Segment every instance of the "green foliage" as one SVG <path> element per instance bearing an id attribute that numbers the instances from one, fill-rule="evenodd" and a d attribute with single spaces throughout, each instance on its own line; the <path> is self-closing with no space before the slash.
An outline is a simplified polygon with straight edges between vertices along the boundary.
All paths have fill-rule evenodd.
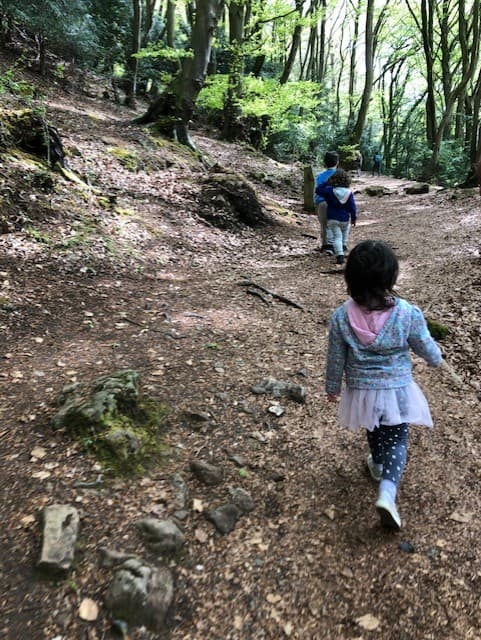
<path id="1" fill-rule="evenodd" d="M 22 23 L 26 29 L 47 43 L 49 48 L 65 56 L 80 56 L 87 61 L 94 54 L 97 41 L 95 25 L 89 12 L 87 0 L 16 0 L 15 4 L 7 8 L 10 17 Z"/>
<path id="2" fill-rule="evenodd" d="M 290 160 L 312 156 L 312 151 L 319 137 L 319 124 L 320 102 L 319 85 L 311 82 L 292 82 L 281 86 L 277 80 L 257 78 L 248 75 L 243 81 L 243 94 L 238 98 L 242 116 L 253 117 L 254 120 L 268 122 L 264 148 L 271 155 L 279 159 Z M 218 119 L 218 114 L 222 112 L 228 87 L 228 76 L 219 74 L 208 79 L 198 98 L 196 105 L 199 112 L 205 116 L 212 114 L 212 120 Z"/>
<path id="3" fill-rule="evenodd" d="M 26 81 L 19 76 L 18 68 L 25 62 L 22 57 L 12 65 L 0 74 L 0 96 L 6 93 L 10 93 L 22 100 L 27 104 L 30 104 L 36 93 L 36 89 L 34 85 Z"/>
<path id="4" fill-rule="evenodd" d="M 41 244 L 50 245 L 52 244 L 52 239 L 48 233 L 45 233 L 35 229 L 32 227 L 26 227 L 25 230 L 29 237 Z"/>
<path id="5" fill-rule="evenodd" d="M 162 41 L 155 43 L 151 43 L 146 47 L 142 49 L 136 54 L 133 57 L 140 59 L 159 58 L 163 60 L 176 61 L 185 58 L 192 58 L 194 54 L 190 51 L 181 50 L 170 47 L 167 47 Z"/>
<path id="6" fill-rule="evenodd" d="M 356 159 L 356 155 L 359 149 L 359 145 L 354 145 L 342 144 L 337 146 L 339 154 L 340 160 L 340 165 L 346 169 L 350 169 L 354 167 L 354 163 Z"/>
<path id="7" fill-rule="evenodd" d="M 448 186 L 453 186 L 460 183 L 465 179 L 466 167 L 469 163 L 469 157 L 465 150 L 463 140 L 445 140 L 441 145 L 439 160 L 438 179 L 439 183 Z"/>

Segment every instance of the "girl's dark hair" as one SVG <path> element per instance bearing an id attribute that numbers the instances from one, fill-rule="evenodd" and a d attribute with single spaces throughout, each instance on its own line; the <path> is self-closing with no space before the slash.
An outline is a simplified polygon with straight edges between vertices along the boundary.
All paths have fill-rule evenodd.
<path id="1" fill-rule="evenodd" d="M 338 168 L 335 173 L 331 175 L 327 182 L 327 184 L 333 187 L 349 187 L 351 183 L 351 179 L 349 174 L 345 170 Z"/>
<path id="2" fill-rule="evenodd" d="M 382 310 L 393 306 L 392 296 L 396 296 L 394 289 L 398 276 L 399 266 L 397 258 L 393 251 L 386 243 L 376 240 L 367 240 L 356 245 L 349 254 L 345 269 L 345 280 L 350 294 L 354 301 L 370 310 Z"/>

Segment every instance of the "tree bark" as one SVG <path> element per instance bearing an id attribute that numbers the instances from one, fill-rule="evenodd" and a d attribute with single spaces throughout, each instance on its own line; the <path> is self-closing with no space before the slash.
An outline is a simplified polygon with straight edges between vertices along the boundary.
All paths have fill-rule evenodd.
<path id="1" fill-rule="evenodd" d="M 359 23 L 361 8 L 361 0 L 359 0 L 356 7 L 352 1 L 351 5 L 354 11 L 354 24 L 353 37 L 351 42 L 351 46 L 349 66 L 349 75 L 348 96 L 349 104 L 348 127 L 349 129 L 351 127 L 354 121 L 354 97 L 357 74 L 356 71 L 356 61 L 357 47 L 359 35 Z"/>
<path id="2" fill-rule="evenodd" d="M 159 131 L 170 137 L 176 137 L 179 142 L 193 148 L 195 148 L 188 134 L 188 124 L 193 114 L 196 99 L 204 84 L 210 57 L 212 40 L 217 25 L 218 17 L 223 5 L 223 0 L 197 0 L 196 9 L 191 39 L 192 57 L 186 58 L 182 61 L 180 72 L 165 91 L 154 101 L 145 114 L 135 120 L 139 125 L 157 121 Z"/>
<path id="3" fill-rule="evenodd" d="M 139 59 L 133 56 L 141 49 L 142 29 L 142 11 L 141 0 L 132 0 L 133 15 L 132 32 L 132 44 L 130 53 L 127 58 L 127 83 L 125 104 L 130 107 L 136 109 L 137 78 L 139 65 Z"/>
<path id="4" fill-rule="evenodd" d="M 242 84 L 244 63 L 243 54 L 243 49 L 245 17 L 245 4 L 241 1 L 231 0 L 229 7 L 229 34 L 230 54 L 229 77 L 227 93 L 223 111 L 224 117 L 223 137 L 228 140 L 235 140 L 237 136 L 238 132 L 237 122 L 241 112 L 239 104 L 239 98 L 242 93 Z"/>
<path id="5" fill-rule="evenodd" d="M 166 15 L 165 19 L 166 25 L 166 42 L 167 46 L 173 48 L 175 40 L 175 22 L 176 0 L 168 0 L 167 3 Z"/>
<path id="6" fill-rule="evenodd" d="M 374 65 L 375 53 L 380 32 L 384 22 L 385 14 L 389 4 L 390 0 L 386 0 L 380 12 L 374 27 L 374 20 L 375 0 L 367 0 L 366 13 L 365 40 L 365 81 L 359 111 L 350 138 L 350 144 L 359 144 L 365 124 L 372 92 L 374 75 Z"/>
<path id="7" fill-rule="evenodd" d="M 302 25 L 298 23 L 295 27 L 292 38 L 291 46 L 289 52 L 289 54 L 279 81 L 280 85 L 287 83 L 293 67 L 300 44 L 302 31 Z M 302 16 L 302 12 L 304 0 L 296 0 L 296 10 L 299 16 L 299 20 Z"/>

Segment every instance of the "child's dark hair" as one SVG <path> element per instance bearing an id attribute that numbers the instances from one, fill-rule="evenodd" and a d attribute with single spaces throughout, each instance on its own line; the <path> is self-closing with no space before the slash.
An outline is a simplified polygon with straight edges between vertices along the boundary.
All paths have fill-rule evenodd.
<path id="1" fill-rule="evenodd" d="M 355 302 L 370 310 L 382 310 L 393 306 L 394 287 L 399 273 L 399 266 L 397 258 L 393 251 L 386 243 L 376 240 L 367 240 L 356 245 L 349 254 L 345 269 L 345 279 L 349 293 Z"/>
<path id="2" fill-rule="evenodd" d="M 328 168 L 330 168 L 334 167 L 338 164 L 339 160 L 339 156 L 337 152 L 335 151 L 329 151 L 325 153 L 324 158 L 324 166 Z"/>
<path id="3" fill-rule="evenodd" d="M 345 170 L 341 169 L 337 169 L 335 173 L 331 175 L 327 182 L 327 184 L 333 187 L 349 187 L 351 183 L 351 178 L 349 174 Z"/>

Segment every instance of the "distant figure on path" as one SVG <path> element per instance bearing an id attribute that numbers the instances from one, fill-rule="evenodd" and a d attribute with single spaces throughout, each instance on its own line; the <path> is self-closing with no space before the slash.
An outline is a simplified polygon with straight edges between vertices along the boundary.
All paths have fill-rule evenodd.
<path id="1" fill-rule="evenodd" d="M 356 205 L 353 194 L 350 188 L 351 179 L 348 173 L 342 169 L 338 169 L 329 179 L 326 184 L 316 187 L 316 194 L 324 198 L 327 204 L 327 231 L 328 235 L 332 240 L 336 257 L 336 264 L 341 265 L 344 263 L 344 254 L 347 252 L 350 228 L 350 225 L 355 226 L 357 211 Z"/>
<path id="2" fill-rule="evenodd" d="M 367 466 L 371 476 L 379 485 L 376 507 L 383 526 L 397 530 L 401 529 L 401 521 L 396 505 L 396 494 L 407 459 L 409 423 L 432 426 L 432 420 L 426 399 L 412 377 L 411 349 L 431 366 L 439 366 L 442 362 L 441 351 L 431 336 L 421 310 L 395 295 L 394 288 L 398 274 L 398 260 L 390 247 L 381 241 L 366 240 L 355 246 L 349 255 L 345 270 L 345 278 L 350 298 L 334 311 L 330 321 L 325 387 L 328 401 L 336 401 L 341 393 L 342 380 L 345 375 L 346 386 L 342 392 L 338 413 L 341 426 L 354 430 L 365 428 L 370 452 L 367 458 Z"/>
<path id="3" fill-rule="evenodd" d="M 363 158 L 362 153 L 358 150 L 356 150 L 356 153 L 354 161 L 354 166 L 356 173 L 357 177 L 360 177 L 362 168 Z"/>
<path id="4" fill-rule="evenodd" d="M 376 173 L 379 177 L 380 176 L 381 172 L 381 165 L 382 157 L 379 150 L 374 153 L 373 158 L 373 162 L 372 175 L 373 177 Z"/>
<path id="5" fill-rule="evenodd" d="M 317 214 L 320 226 L 320 250 L 328 255 L 333 255 L 333 246 L 332 237 L 327 228 L 327 204 L 324 198 L 318 194 L 316 190 L 315 195 L 315 201 Z M 317 175 L 315 185 L 315 189 L 319 186 L 325 184 L 328 180 L 336 171 L 339 161 L 339 156 L 337 152 L 333 151 L 325 152 L 324 161 L 325 170 Z"/>

